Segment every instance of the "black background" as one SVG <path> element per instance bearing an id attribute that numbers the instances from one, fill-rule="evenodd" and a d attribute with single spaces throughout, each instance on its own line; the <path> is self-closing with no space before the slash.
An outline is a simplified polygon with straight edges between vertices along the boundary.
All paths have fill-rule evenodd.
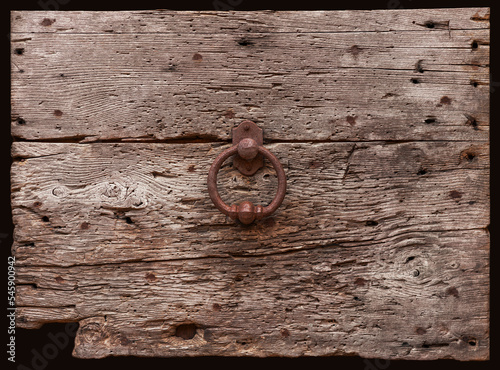
<path id="1" fill-rule="evenodd" d="M 367 360 L 356 356 L 348 357 L 310 357 L 294 359 L 282 358 L 223 358 L 215 357 L 181 358 L 153 358 L 115 357 L 96 360 L 86 360 L 76 359 L 71 356 L 72 344 L 61 350 L 55 358 L 49 361 L 44 369 L 62 369 L 89 368 L 93 370 L 125 367 L 167 369 L 199 367 L 205 368 L 220 367 L 262 366 L 271 368 L 297 366 L 302 367 L 320 367 L 324 369 L 382 370 L 387 369 L 392 370 L 414 368 L 430 370 L 447 368 L 460 369 L 483 369 L 500 368 L 495 346 L 498 342 L 495 337 L 497 322 L 494 314 L 498 306 L 495 302 L 495 279 L 498 275 L 492 267 L 491 276 L 491 360 L 483 362 L 460 362 L 452 360 L 424 361 L 414 361 L 394 360 L 389 363 L 383 361 Z M 500 96 L 500 74 L 496 69 L 498 23 L 497 8 L 493 1 L 395 0 L 379 0 L 319 1 L 315 0 L 283 1 L 242 0 L 240 4 L 232 7 L 236 10 L 260 10 L 264 9 L 285 10 L 381 9 L 394 8 L 395 4 L 403 8 L 440 8 L 488 6 L 492 8 L 491 27 L 491 79 L 495 87 L 495 92 L 491 94 L 491 162 L 492 174 L 496 173 L 498 152 L 496 141 L 500 138 L 497 134 L 498 100 Z M 0 15 L 0 46 L 3 52 L 1 61 L 2 91 L 1 105 L 3 109 L 0 122 L 0 247 L 4 255 L 5 277 L 7 276 L 7 258 L 10 254 L 13 228 L 10 207 L 10 146 L 11 142 L 10 129 L 10 50 L 9 42 L 10 10 L 44 10 L 37 0 L 6 0 Z M 151 1 L 147 0 L 123 1 L 70 0 L 64 5 L 60 5 L 60 10 L 133 10 L 156 9 L 187 10 L 214 10 L 214 0 L 199 0 L 195 1 L 179 0 Z M 6 362 L 9 369 L 18 369 L 19 364 L 34 370 L 32 364 L 33 350 L 41 352 L 45 345 L 51 342 L 47 334 L 64 331 L 65 324 L 48 324 L 37 330 L 16 329 L 16 364 L 7 361 L 7 346 L 8 340 L 7 323 L 0 330 L 5 330 L 3 346 L 5 355 L 1 360 Z M 492 220 L 490 228 L 492 240 L 491 249 L 491 265 L 494 266 L 499 254 L 495 249 L 497 240 L 495 232 L 497 202 L 495 192 L 498 183 L 493 174 L 491 180 Z M 218 0 L 220 4 L 230 4 L 228 0 Z M 465 224 L 468 220 L 456 220 Z M 7 299 L 4 304 L 7 308 Z"/>

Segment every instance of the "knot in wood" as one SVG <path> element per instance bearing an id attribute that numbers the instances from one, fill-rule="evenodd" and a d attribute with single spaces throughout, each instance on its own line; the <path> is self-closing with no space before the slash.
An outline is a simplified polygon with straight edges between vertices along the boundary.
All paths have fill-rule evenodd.
<path id="1" fill-rule="evenodd" d="M 103 195 L 110 198 L 116 198 L 120 196 L 121 192 L 121 186 L 113 182 L 109 183 L 107 183 L 103 192 Z"/>

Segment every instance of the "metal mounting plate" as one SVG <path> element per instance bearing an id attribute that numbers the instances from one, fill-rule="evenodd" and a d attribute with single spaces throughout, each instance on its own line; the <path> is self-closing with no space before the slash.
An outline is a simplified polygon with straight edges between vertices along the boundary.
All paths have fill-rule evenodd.
<path id="1" fill-rule="evenodd" d="M 263 130 L 257 126 L 253 121 L 245 120 L 237 127 L 232 129 L 232 144 L 237 145 L 243 139 L 250 138 L 256 141 L 259 146 L 263 146 Z M 250 176 L 256 173 L 264 164 L 263 157 L 260 153 L 256 157 L 249 161 L 242 158 L 237 154 L 233 158 L 233 166 L 239 170 L 243 175 Z"/>

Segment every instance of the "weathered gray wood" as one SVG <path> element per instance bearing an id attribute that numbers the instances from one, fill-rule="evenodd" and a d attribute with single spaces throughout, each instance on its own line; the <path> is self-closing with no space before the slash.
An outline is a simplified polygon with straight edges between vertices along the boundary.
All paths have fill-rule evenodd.
<path id="1" fill-rule="evenodd" d="M 371 14 L 384 14 L 412 27 L 408 30 L 375 32 L 378 28 L 360 20 L 364 12 L 355 18 L 364 29 L 358 31 L 327 31 L 336 16 L 326 17 L 321 13 L 300 17 L 310 21 L 308 31 L 242 32 L 238 29 L 220 30 L 220 17 L 211 13 L 196 17 L 196 13 L 179 13 L 179 22 L 185 26 L 172 34 L 169 22 L 155 32 L 116 34 L 88 33 L 85 21 L 79 29 L 80 13 L 54 16 L 63 22 L 75 20 L 77 29 L 69 34 L 63 32 L 45 33 L 42 28 L 38 33 L 16 33 L 12 35 L 13 73 L 12 132 L 15 137 L 32 140 L 67 139 L 86 141 L 131 139 L 140 140 L 158 140 L 200 137 L 209 140 L 228 140 L 232 127 L 243 119 L 251 119 L 265 127 L 267 140 L 487 140 L 489 119 L 489 31 L 487 22 L 469 20 L 478 10 L 482 15 L 487 9 L 462 10 L 456 12 L 467 26 L 463 30 L 457 20 L 452 28 L 414 26 L 425 16 L 415 11 L 382 12 Z M 100 27 L 119 18 L 125 23 L 131 14 L 98 13 L 92 25 Z M 18 22 L 13 12 L 13 31 L 30 25 L 25 17 L 32 17 L 37 25 L 44 15 L 27 13 Z M 267 13 L 237 13 L 237 20 L 264 17 L 260 22 L 267 23 Z M 185 17 L 204 23 L 206 32 L 192 32 Z M 289 23 L 296 21 L 296 13 L 277 13 Z M 151 13 L 161 23 L 164 12 Z M 482 26 L 471 29 L 469 22 Z M 155 22 L 143 21 L 152 28 Z"/>
<path id="2" fill-rule="evenodd" d="M 451 358 L 463 360 L 482 359 L 488 357 L 488 289 L 486 284 L 488 267 L 487 234 L 483 229 L 470 231 L 410 232 L 385 243 L 357 243 L 348 247 L 334 245 L 266 256 L 189 258 L 162 262 L 139 262 L 69 267 L 19 267 L 19 275 L 19 289 L 20 305 L 19 324 L 59 320 L 81 320 L 74 353 L 77 357 L 101 357 L 111 355 L 171 356 L 212 355 L 292 356 L 309 355 L 359 355 L 368 357 L 422 359 Z M 197 333 L 191 340 L 175 336 L 177 326 L 188 323 L 196 325 Z M 67 316 L 44 306 L 64 307 Z"/>
<path id="3" fill-rule="evenodd" d="M 212 207 L 206 193 L 205 172 L 212 160 L 225 146 L 206 144 L 86 144 L 14 143 L 13 154 L 16 159 L 12 179 L 13 197 L 18 269 L 19 289 L 20 325 L 33 328 L 44 322 L 84 319 L 74 354 L 81 357 L 98 357 L 113 354 L 159 355 L 300 355 L 349 354 L 391 358 L 438 358 L 477 359 L 487 357 L 488 339 L 487 301 L 488 241 L 488 144 L 474 145 L 467 143 L 357 143 L 279 144 L 267 146 L 286 164 L 289 190 L 281 210 L 267 221 L 248 227 L 234 226 Z M 221 190 L 227 200 L 271 200 L 274 176 L 269 166 L 252 178 L 241 177 L 228 165 L 220 175 Z M 185 322 L 197 324 L 199 334 L 189 342 L 174 336 L 176 326 Z M 380 339 L 364 341 L 366 336 Z"/>
<path id="4" fill-rule="evenodd" d="M 12 132 L 15 138 L 11 182 L 17 268 L 18 326 L 32 329 L 51 322 L 80 322 L 73 355 L 84 359 L 117 355 L 162 356 L 277 356 L 357 355 L 391 359 L 434 359 L 483 360 L 489 358 L 489 142 L 489 9 L 463 9 L 321 12 L 12 12 Z M 236 224 L 214 209 L 206 190 L 206 173 L 215 156 L 229 146 L 230 129 L 244 119 L 253 119 L 263 128 L 267 147 L 283 162 L 289 187 L 284 202 L 273 216 L 249 227 Z M 241 176 L 228 162 L 219 173 L 219 191 L 228 203 L 250 200 L 262 204 L 270 201 L 276 190 L 276 178 L 269 163 L 252 178 Z"/>
<path id="5" fill-rule="evenodd" d="M 169 259 L 231 254 L 267 254 L 336 243 L 367 242 L 389 238 L 411 231 L 482 229 L 488 225 L 488 144 L 472 145 L 467 142 L 439 143 L 405 143 L 388 145 L 383 143 L 281 143 L 266 146 L 278 156 L 286 168 L 288 192 L 280 211 L 266 223 L 234 229 L 228 219 L 214 208 L 207 194 L 206 175 L 212 161 L 226 146 L 206 144 L 65 144 L 14 143 L 13 156 L 23 159 L 14 163 L 12 180 L 17 259 L 19 264 L 58 265 L 113 263 L 141 260 Z M 252 177 L 244 177 L 231 167 L 229 162 L 219 176 L 220 191 L 227 203 L 249 200 L 258 203 L 270 203 L 276 190 L 275 173 L 270 165 Z M 467 219 L 466 224 L 456 223 L 460 219 Z"/>
<path id="6" fill-rule="evenodd" d="M 457 8 L 453 9 L 404 9 L 382 10 L 308 11 L 231 11 L 227 12 L 209 11 L 173 11 L 165 10 L 143 11 L 99 11 L 95 12 L 83 11 L 67 11 L 63 12 L 12 11 L 12 33 L 34 32 L 53 33 L 131 33 L 135 34 L 146 33 L 179 33 L 202 34 L 241 32 L 269 33 L 280 32 L 298 33 L 307 32 L 377 32 L 400 31 L 418 31 L 424 29 L 469 30 L 489 28 L 489 8 Z M 430 23 L 434 24 L 432 28 L 428 28 Z"/>

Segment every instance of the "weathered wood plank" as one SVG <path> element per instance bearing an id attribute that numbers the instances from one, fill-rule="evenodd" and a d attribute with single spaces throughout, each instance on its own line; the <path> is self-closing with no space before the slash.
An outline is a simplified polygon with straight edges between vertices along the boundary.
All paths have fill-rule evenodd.
<path id="1" fill-rule="evenodd" d="M 19 325 L 30 325 L 34 317 L 31 310 L 22 306 L 37 306 L 47 320 L 60 320 L 60 314 L 44 308 L 45 305 L 73 306 L 80 322 L 74 354 L 78 357 L 102 357 L 110 355 L 171 356 L 230 355 L 274 356 L 331 355 L 359 355 L 368 357 L 418 359 L 452 358 L 461 360 L 482 359 L 488 357 L 488 288 L 484 283 L 488 278 L 488 236 L 484 230 L 473 230 L 466 233 L 460 231 L 418 232 L 388 243 L 357 243 L 348 247 L 334 245 L 267 256 L 231 256 L 161 262 L 137 262 L 97 266 L 53 267 L 18 267 L 19 285 Z M 194 325 L 193 339 L 184 339 L 177 328 L 184 324 Z"/>
<path id="2" fill-rule="evenodd" d="M 232 222 L 214 208 L 207 193 L 206 175 L 212 161 L 226 146 L 207 144 L 86 144 L 14 143 L 13 156 L 25 159 L 14 164 L 12 177 L 14 216 L 16 226 L 16 256 L 19 264 L 56 265 L 115 263 L 123 261 L 169 259 L 227 254 L 267 254 L 335 243 L 367 242 L 394 238 L 411 231 L 456 230 L 484 228 L 488 225 L 489 173 L 488 144 L 472 145 L 467 142 L 445 143 L 410 143 L 392 144 L 355 142 L 351 143 L 282 143 L 267 146 L 280 158 L 286 169 L 289 190 L 282 206 L 274 216 L 266 222 L 248 227 L 238 227 L 236 233 Z M 264 205 L 271 201 L 276 190 L 276 177 L 270 165 L 253 177 L 243 177 L 230 166 L 229 162 L 219 176 L 221 193 L 228 203 L 249 200 Z M 466 219 L 468 223 L 457 223 L 461 219 Z"/>
<path id="3" fill-rule="evenodd" d="M 199 33 L 264 32 L 268 33 L 279 32 L 297 33 L 308 32 L 376 32 L 399 31 L 418 31 L 424 29 L 468 30 L 489 28 L 490 8 L 478 7 L 476 8 L 368 10 L 322 11 L 231 11 L 227 12 L 209 11 L 171 11 L 165 10 L 143 11 L 100 11 L 96 12 L 80 11 L 51 12 L 29 11 L 15 11 L 11 12 L 12 24 L 12 33 L 38 32 L 73 33 L 184 33 L 201 34 Z"/>
<path id="4" fill-rule="evenodd" d="M 267 140 L 487 140 L 489 119 L 489 29 L 453 30 L 420 27 L 418 31 L 406 32 L 309 33 L 205 34 L 184 32 L 177 34 L 19 34 L 12 44 L 13 55 L 12 132 L 15 137 L 32 140 L 69 139 L 86 141 L 131 139 L 140 140 L 158 140 L 200 137 L 213 140 L 228 140 L 231 127 L 243 119 L 251 119 L 265 127 Z M 208 15 L 202 18 L 209 25 L 219 18 Z M 477 48 L 472 48 L 473 41 L 479 41 Z"/>
<path id="5" fill-rule="evenodd" d="M 485 8 L 317 12 L 12 12 L 12 132 L 15 139 L 11 180 L 18 284 L 18 325 L 33 329 L 50 322 L 80 322 L 73 355 L 84 359 L 117 355 L 160 356 L 277 356 L 357 355 L 391 359 L 434 359 L 483 360 L 489 357 L 489 9 Z M 216 155 L 229 146 L 231 128 L 243 119 L 254 119 L 264 130 L 266 145 L 283 162 L 289 183 L 284 203 L 273 216 L 251 226 L 238 225 L 215 210 L 206 191 L 206 173 Z M 243 177 L 227 163 L 219 174 L 220 193 L 228 203 L 248 200 L 265 205 L 277 191 L 274 172 L 268 164 L 253 177 Z"/>

